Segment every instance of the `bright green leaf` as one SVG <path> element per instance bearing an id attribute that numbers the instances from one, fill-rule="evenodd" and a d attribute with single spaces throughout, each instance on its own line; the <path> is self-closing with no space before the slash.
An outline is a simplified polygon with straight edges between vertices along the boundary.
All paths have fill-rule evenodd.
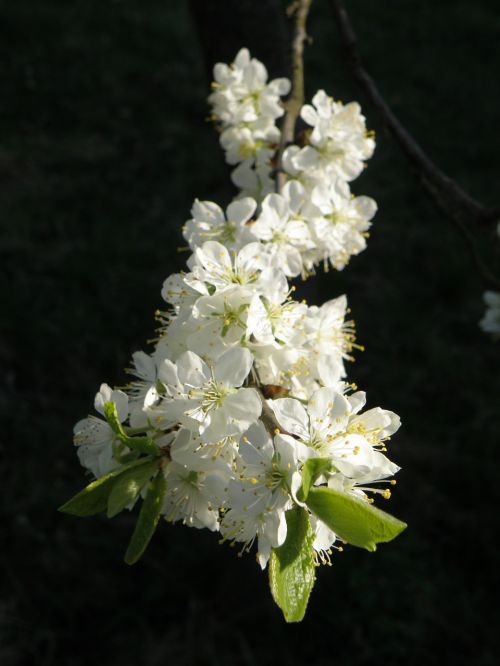
<path id="1" fill-rule="evenodd" d="M 274 600 L 281 609 L 287 622 L 300 622 L 304 617 L 309 597 L 315 582 L 315 572 L 314 555 L 312 545 L 314 539 L 307 511 L 300 507 L 296 507 L 286 512 L 287 528 L 287 536 L 283 545 L 278 548 L 272 550 L 269 563 L 269 578 L 271 590 Z"/>
<path id="2" fill-rule="evenodd" d="M 375 551 L 378 543 L 391 541 L 408 526 L 389 514 L 354 496 L 325 487 L 310 488 L 307 500 L 307 507 L 343 540 L 353 545 L 364 548 L 370 551 Z"/>
<path id="3" fill-rule="evenodd" d="M 130 437 L 125 431 L 118 418 L 115 402 L 109 401 L 104 404 L 104 412 L 109 425 L 119 440 L 129 448 L 149 455 L 158 455 L 158 450 L 152 439 L 146 436 Z"/>
<path id="4" fill-rule="evenodd" d="M 126 507 L 135 501 L 143 488 L 149 481 L 158 467 L 158 460 L 150 461 L 143 459 L 143 464 L 135 467 L 120 475 L 116 480 L 109 495 L 107 506 L 107 516 L 111 518 L 118 514 Z"/>
<path id="5" fill-rule="evenodd" d="M 310 489 L 318 478 L 324 473 L 330 470 L 332 466 L 331 460 L 327 458 L 312 458 L 307 460 L 303 467 L 302 474 L 302 485 L 297 494 L 298 500 L 305 502 L 307 499 Z"/>
<path id="6" fill-rule="evenodd" d="M 141 458 L 120 467 L 94 481 L 58 509 L 58 511 L 83 517 L 93 515 L 106 510 L 109 496 L 117 479 L 124 473 L 151 460 L 151 458 Z"/>
<path id="7" fill-rule="evenodd" d="M 162 507 L 163 507 L 166 490 L 166 480 L 161 468 L 152 482 L 141 508 L 136 525 L 124 558 L 126 563 L 130 565 L 134 564 L 141 557 L 153 535 L 159 520 Z"/>

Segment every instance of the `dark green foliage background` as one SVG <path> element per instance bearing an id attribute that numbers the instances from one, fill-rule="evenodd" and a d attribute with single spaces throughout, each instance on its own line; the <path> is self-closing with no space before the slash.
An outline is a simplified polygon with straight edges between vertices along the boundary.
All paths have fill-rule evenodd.
<path id="1" fill-rule="evenodd" d="M 1 3 L 0 207 L 2 275 L 2 422 L 0 663 L 7 665 L 166 664 L 243 665 L 293 664 L 367 666 L 371 664 L 494 664 L 497 635 L 493 589 L 498 580 L 494 549 L 498 498 L 498 347 L 479 331 L 482 285 L 456 230 L 437 215 L 389 137 L 379 131 L 377 153 L 353 189 L 375 197 L 380 207 L 368 249 L 343 272 L 318 277 L 322 300 L 347 292 L 365 351 L 351 369 L 351 377 L 368 392 L 371 406 L 379 404 L 401 414 L 404 426 L 391 445 L 391 455 L 403 468 L 393 501 L 382 506 L 409 523 L 408 532 L 373 555 L 347 548 L 330 569 L 321 568 L 305 622 L 286 627 L 252 556 L 239 559 L 211 533 L 162 524 L 142 562 L 131 569 L 121 561 L 136 517 L 79 519 L 56 513 L 56 508 L 81 487 L 85 480 L 70 439 L 73 422 L 89 413 L 98 383 L 122 384 L 129 358 L 152 334 L 162 279 L 183 265 L 180 230 L 194 197 L 228 201 L 227 171 L 214 133 L 205 121 L 206 71 L 188 2 L 82 0 L 37 2 Z M 440 165 L 486 204 L 499 203 L 498 67 L 500 18 L 497 0 L 409 0 L 381 3 L 349 2 L 367 63 L 391 104 Z M 307 85 L 310 95 L 320 86 L 344 100 L 361 99 L 371 128 L 379 121 L 353 84 L 340 57 L 335 27 L 326 0 L 315 0 L 310 25 L 315 44 L 307 52 Z M 494 238 L 484 234 L 484 248 Z"/>

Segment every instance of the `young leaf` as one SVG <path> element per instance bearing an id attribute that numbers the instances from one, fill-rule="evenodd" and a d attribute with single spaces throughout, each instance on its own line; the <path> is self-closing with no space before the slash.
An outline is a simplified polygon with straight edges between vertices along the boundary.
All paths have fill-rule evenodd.
<path id="1" fill-rule="evenodd" d="M 151 458 L 141 458 L 115 469 L 109 473 L 92 482 L 85 488 L 58 509 L 58 511 L 83 517 L 93 515 L 106 510 L 109 496 L 114 485 L 117 479 L 124 473 L 151 460 Z"/>
<path id="2" fill-rule="evenodd" d="M 106 418 L 110 427 L 117 436 L 119 440 L 129 448 L 151 456 L 159 453 L 152 439 L 146 436 L 132 437 L 128 436 L 118 418 L 115 402 L 109 401 L 104 404 L 104 410 Z"/>
<path id="3" fill-rule="evenodd" d="M 315 569 L 312 545 L 314 539 L 307 511 L 300 507 L 296 507 L 286 512 L 287 528 L 287 536 L 284 544 L 278 548 L 272 550 L 269 563 L 269 576 L 270 586 L 273 598 L 282 611 L 287 622 L 300 622 L 304 617 L 309 597 L 315 582 Z"/>
<path id="4" fill-rule="evenodd" d="M 298 500 L 305 502 L 307 499 L 310 489 L 318 478 L 324 473 L 331 469 L 332 465 L 331 460 L 326 458 L 312 458 L 307 460 L 303 467 L 302 474 L 302 485 L 297 494 Z"/>
<path id="5" fill-rule="evenodd" d="M 143 464 L 135 467 L 123 473 L 116 480 L 110 492 L 107 504 L 107 514 L 108 518 L 112 518 L 119 513 L 127 506 L 136 500 L 142 489 L 151 478 L 158 468 L 159 460 L 147 461 L 143 459 Z"/>
<path id="6" fill-rule="evenodd" d="M 131 565 L 139 560 L 146 548 L 153 535 L 159 520 L 164 501 L 166 490 L 166 480 L 161 468 L 152 482 L 144 501 L 132 536 L 124 558 L 126 563 Z"/>
<path id="7" fill-rule="evenodd" d="M 343 540 L 355 546 L 361 547 L 374 552 L 378 543 L 391 541 L 408 526 L 389 514 L 354 496 L 325 487 L 310 488 L 307 500 L 307 507 Z"/>

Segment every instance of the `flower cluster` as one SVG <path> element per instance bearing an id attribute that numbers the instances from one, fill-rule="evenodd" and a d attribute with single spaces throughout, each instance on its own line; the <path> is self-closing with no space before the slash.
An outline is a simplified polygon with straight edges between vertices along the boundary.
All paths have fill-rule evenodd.
<path id="1" fill-rule="evenodd" d="M 285 113 L 279 97 L 289 94 L 290 88 L 290 81 L 284 77 L 268 82 L 267 70 L 261 62 L 250 57 L 249 50 L 242 48 L 231 65 L 217 63 L 214 68 L 213 92 L 209 97 L 209 102 L 212 108 L 212 118 L 221 130 L 220 143 L 225 152 L 227 162 L 232 165 L 238 165 L 232 173 L 231 177 L 234 184 L 258 200 L 274 190 L 274 182 L 271 177 L 272 161 L 280 141 L 281 133 L 275 121 Z"/>
<path id="2" fill-rule="evenodd" d="M 229 164 L 239 164 L 232 177 L 241 189 L 225 211 L 213 202 L 196 200 L 183 232 L 192 250 L 185 271 L 166 278 L 161 294 L 168 307 L 157 314 L 161 325 L 153 351 L 134 353 L 129 371 L 133 380 L 121 391 L 103 384 L 95 397 L 95 408 L 104 418 L 90 416 L 75 425 L 75 442 L 81 463 L 98 479 L 64 508 L 81 515 L 107 506 L 108 516 L 133 506 L 142 494 L 144 501 L 139 520 L 145 522 L 154 510 L 169 521 L 220 532 L 222 540 L 238 544 L 241 553 L 249 551 L 254 543 L 261 568 L 287 544 L 293 510 L 303 519 L 312 557 L 318 563 L 330 563 L 331 549 L 346 541 L 373 550 L 377 542 L 391 540 L 405 525 L 370 505 L 376 495 L 388 498 L 397 466 L 385 456 L 387 442 L 400 425 L 396 414 L 380 408 L 365 409 L 365 394 L 347 382 L 345 364 L 356 347 L 353 321 L 346 320 L 347 300 L 343 295 L 316 307 L 295 300 L 288 279 L 311 272 L 320 260 L 341 270 L 350 256 L 364 248 L 366 230 L 377 206 L 368 197 L 352 197 L 347 183 L 358 175 L 374 148 L 373 138 L 367 136 L 358 104 L 341 105 L 320 91 L 302 110 L 302 118 L 311 127 L 303 146 L 288 146 L 282 158 L 289 182 L 276 194 L 271 172 L 281 134 L 274 123 L 284 112 L 279 98 L 291 89 L 286 78 L 268 82 L 266 68 L 242 48 L 232 65 L 217 64 L 211 103 Z M 144 526 L 134 535 L 127 561 L 133 562 L 146 546 L 139 543 Z M 90 510 L 84 503 L 99 493 Z"/>
<path id="3" fill-rule="evenodd" d="M 279 97 L 290 90 L 288 79 L 276 79 L 267 84 L 267 73 L 262 63 L 250 58 L 247 49 L 241 49 L 232 65 L 218 64 L 214 68 L 215 91 L 209 98 L 212 108 L 212 117 L 221 129 L 220 142 L 226 153 L 226 162 L 239 165 L 232 173 L 232 180 L 240 190 L 239 197 L 248 202 L 247 212 L 251 209 L 250 200 L 260 205 L 258 217 L 233 218 L 228 209 L 226 218 L 221 209 L 211 202 L 195 202 L 191 220 L 186 224 L 185 235 L 192 249 L 201 238 L 215 237 L 231 246 L 239 247 L 251 238 L 267 245 L 267 249 L 289 259 L 285 267 L 286 277 L 307 276 L 319 263 L 342 270 L 352 256 L 365 249 L 368 232 L 377 209 L 375 201 L 367 196 L 353 196 L 348 183 L 360 175 L 375 146 L 373 134 L 366 131 L 365 120 L 357 103 L 353 102 L 346 105 L 327 96 L 323 89 L 317 92 L 310 105 L 303 105 L 300 118 L 308 127 L 301 135 L 301 146 L 293 144 L 285 148 L 280 166 L 276 162 L 280 131 L 274 123 L 285 111 Z M 273 174 L 278 167 L 286 173 L 289 183 L 276 195 Z M 221 227 L 225 228 L 225 238 L 221 239 Z"/>

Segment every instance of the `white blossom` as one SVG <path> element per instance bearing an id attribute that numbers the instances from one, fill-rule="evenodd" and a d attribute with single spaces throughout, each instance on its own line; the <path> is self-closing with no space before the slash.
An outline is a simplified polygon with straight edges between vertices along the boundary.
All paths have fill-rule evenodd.
<path id="1" fill-rule="evenodd" d="M 77 447 L 77 454 L 82 465 L 90 470 L 96 478 L 100 477 L 118 466 L 119 461 L 114 457 L 119 449 L 115 449 L 116 441 L 115 434 L 107 422 L 93 415 L 79 421 L 74 427 L 74 442 Z M 94 406 L 97 412 L 104 416 L 104 406 L 108 401 L 115 404 L 118 418 L 121 424 L 125 421 L 129 414 L 128 396 L 120 390 L 114 390 L 106 384 L 102 384 L 94 399 Z M 124 447 L 119 447 L 122 453 Z"/>
<path id="2" fill-rule="evenodd" d="M 339 176 L 348 181 L 355 179 L 361 173 L 365 161 L 372 156 L 375 144 L 374 139 L 366 132 L 365 119 L 361 112 L 359 105 L 355 101 L 345 105 L 326 95 L 325 91 L 319 90 L 313 98 L 312 105 L 303 105 L 301 112 L 301 116 L 304 121 L 313 128 L 309 138 L 309 144 L 300 149 L 292 159 L 293 167 L 299 171 L 320 171 L 325 170 L 329 176 Z"/>
<path id="3" fill-rule="evenodd" d="M 352 400 L 330 388 L 322 388 L 314 393 L 306 406 L 297 400 L 290 398 L 285 398 L 269 401 L 278 421 L 285 431 L 298 438 L 305 446 L 302 453 L 310 457 L 329 457 L 334 470 L 343 477 L 358 483 L 369 483 L 392 476 L 399 468 L 380 451 L 385 448 L 384 443 L 400 426 L 399 417 L 392 412 L 378 408 L 371 409 L 361 414 L 359 411 L 364 403 L 364 394 L 358 393 Z"/>
<path id="4" fill-rule="evenodd" d="M 255 389 L 241 387 L 251 369 L 253 359 L 249 349 L 236 347 L 225 352 L 214 366 L 208 366 L 199 356 L 192 352 L 186 352 L 177 360 L 176 364 L 166 361 L 171 375 L 166 386 L 168 398 L 165 402 L 164 408 L 165 414 L 173 420 L 177 419 L 189 429 L 197 429 L 203 442 L 216 443 L 223 438 L 243 433 L 261 414 L 261 401 Z"/>
<path id="5" fill-rule="evenodd" d="M 286 276 L 293 277 L 301 274 L 303 270 L 303 263 L 301 252 L 312 248 L 313 244 L 307 224 L 302 220 L 294 216 L 287 201 L 281 194 L 268 194 L 262 202 L 262 211 L 252 228 L 252 232 L 255 237 L 268 244 L 268 250 L 276 264 L 281 267 Z"/>
<path id="6" fill-rule="evenodd" d="M 247 197 L 229 204 L 225 214 L 217 204 L 212 202 L 195 200 L 191 212 L 192 218 L 187 221 L 183 228 L 183 233 L 192 250 L 209 240 L 218 241 L 231 248 L 238 249 L 256 238 L 252 235 L 248 224 L 254 214 L 257 204 L 254 199 Z"/>
<path id="7" fill-rule="evenodd" d="M 290 89 L 290 81 L 285 78 L 276 79 L 268 83 L 268 75 L 265 66 L 255 58 L 251 58 L 248 50 L 244 48 L 239 51 L 231 65 L 217 63 L 214 68 L 214 91 L 209 98 L 214 116 L 225 126 L 258 121 L 260 117 L 275 119 L 283 115 L 284 111 L 280 103 L 280 96 L 286 95 Z"/>
<path id="8" fill-rule="evenodd" d="M 484 332 L 491 334 L 494 339 L 500 338 L 500 292 L 486 291 L 483 295 L 483 299 L 486 305 L 486 311 L 482 319 L 480 320 L 479 325 Z"/>

